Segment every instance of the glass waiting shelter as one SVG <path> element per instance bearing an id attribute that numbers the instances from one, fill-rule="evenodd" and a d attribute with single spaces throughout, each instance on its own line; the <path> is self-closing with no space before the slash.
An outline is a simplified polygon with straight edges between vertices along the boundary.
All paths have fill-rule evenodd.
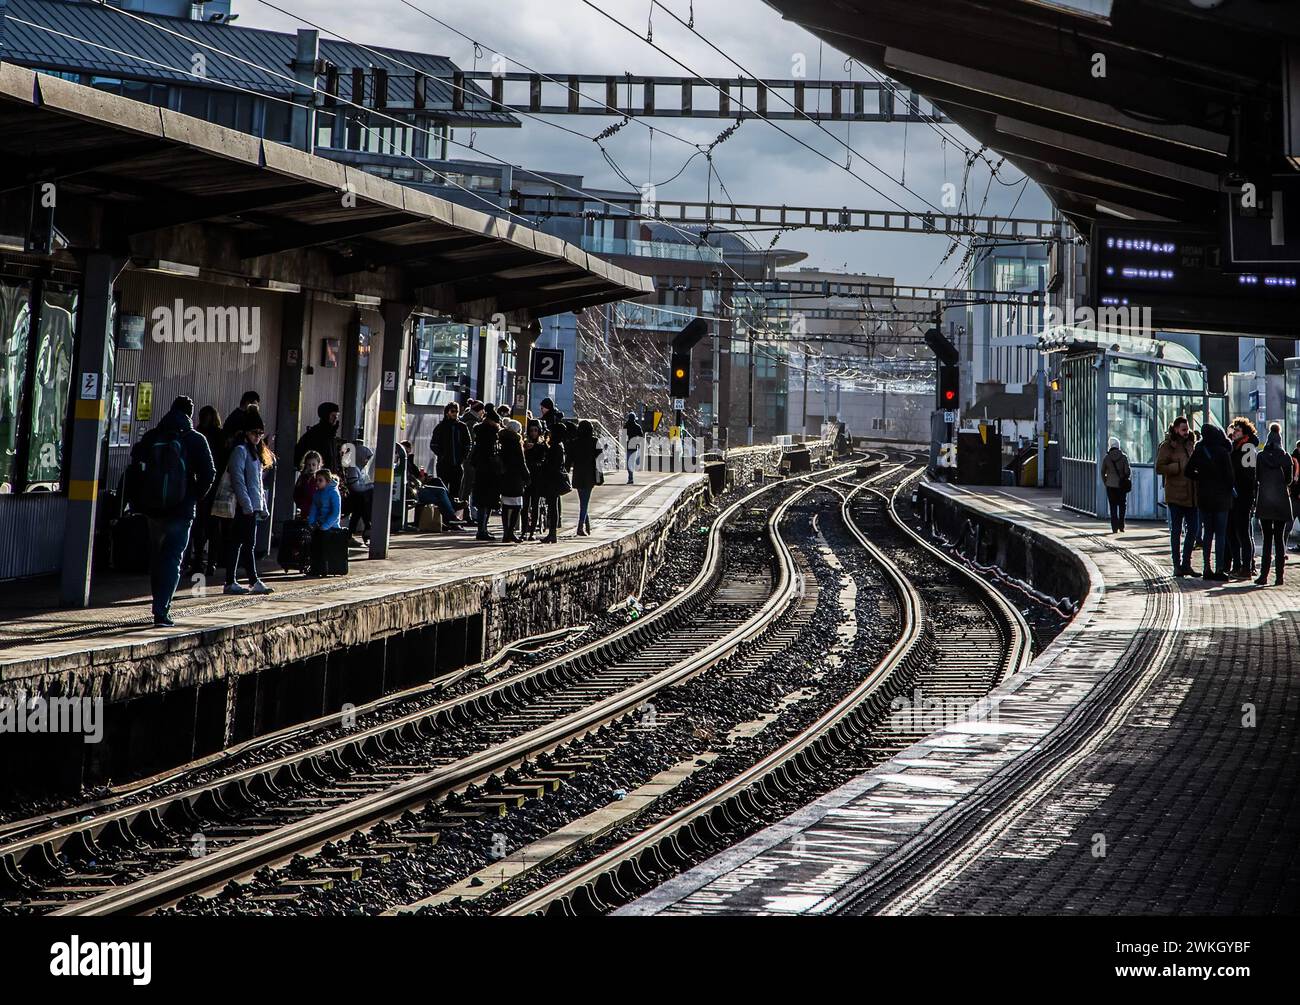
<path id="1" fill-rule="evenodd" d="M 1188 349 L 1173 342 L 1087 328 L 1062 326 L 1047 330 L 1039 339 L 1040 350 L 1056 357 L 1053 371 L 1062 396 L 1061 467 L 1062 505 L 1100 518 L 1108 515 L 1107 499 L 1101 476 L 1101 463 L 1111 437 L 1117 437 L 1131 464 L 1133 488 L 1128 500 L 1127 516 L 1137 519 L 1165 519 L 1162 482 L 1154 468 L 1157 450 L 1175 416 L 1186 415 L 1194 429 L 1199 429 L 1207 419 L 1222 426 L 1222 397 L 1207 395 L 1206 369 Z"/>

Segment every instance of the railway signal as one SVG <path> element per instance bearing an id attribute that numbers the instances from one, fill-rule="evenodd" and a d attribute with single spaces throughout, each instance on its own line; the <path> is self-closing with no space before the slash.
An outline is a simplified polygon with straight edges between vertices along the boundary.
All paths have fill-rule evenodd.
<path id="1" fill-rule="evenodd" d="M 940 364 L 938 368 L 937 395 L 937 402 L 936 407 L 945 411 L 957 411 L 959 406 L 959 367 L 954 364 Z"/>
<path id="2" fill-rule="evenodd" d="M 685 399 L 689 397 L 690 389 L 689 375 L 690 371 L 690 352 L 673 352 L 671 358 L 669 391 L 672 398 Z"/>

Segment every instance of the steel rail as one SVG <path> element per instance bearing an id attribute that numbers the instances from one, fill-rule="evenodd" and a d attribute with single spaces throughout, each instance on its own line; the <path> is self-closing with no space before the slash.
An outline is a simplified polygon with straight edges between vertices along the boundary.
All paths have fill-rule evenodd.
<path id="1" fill-rule="evenodd" d="M 882 688 L 915 651 L 923 636 L 921 595 L 896 565 L 862 532 L 848 512 L 854 495 L 868 487 L 863 482 L 842 496 L 841 515 L 852 536 L 878 564 L 899 598 L 901 631 L 898 639 L 874 670 L 838 703 L 788 742 L 733 779 L 656 824 L 497 913 L 501 916 L 519 916 L 544 913 L 578 914 L 573 901 L 585 899 L 587 907 L 602 911 L 601 887 L 607 883 L 621 900 L 630 896 L 620 884 L 619 873 L 624 871 L 644 885 L 646 875 L 665 871 L 666 863 L 688 861 L 687 848 L 703 849 L 735 822 L 731 811 L 745 797 L 774 801 L 788 784 L 789 775 L 809 776 L 836 746 L 845 743 L 871 720 L 883 698 Z"/>
<path id="2" fill-rule="evenodd" d="M 653 694 L 708 669 L 767 628 L 781 615 L 796 593 L 793 556 L 775 528 L 790 505 L 821 483 L 812 482 L 777 505 L 768 520 L 767 529 L 779 559 L 779 581 L 762 609 L 743 624 L 687 659 L 593 705 L 492 747 L 370 795 L 127 884 L 59 908 L 51 916 L 80 917 L 147 912 L 201 890 L 205 890 L 306 849 L 396 816 L 413 805 L 427 802 L 554 750 L 562 744 L 583 738 L 600 727 L 635 712 Z M 722 574 L 723 529 L 735 514 L 759 496 L 785 482 L 774 482 L 750 493 L 728 507 L 712 526 L 704 567 L 688 587 L 620 636 L 618 649 L 626 648 L 627 637 L 695 597 Z M 611 643 L 608 638 L 562 658 L 568 664 Z M 849 465 L 837 465 L 832 473 Z"/>

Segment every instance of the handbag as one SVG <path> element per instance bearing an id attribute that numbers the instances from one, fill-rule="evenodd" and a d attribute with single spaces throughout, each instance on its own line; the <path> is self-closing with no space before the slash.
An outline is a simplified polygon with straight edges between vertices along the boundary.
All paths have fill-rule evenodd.
<path id="1" fill-rule="evenodd" d="M 600 468 L 596 468 L 595 473 L 595 485 L 604 485 L 605 480 L 603 472 Z"/>
<path id="2" fill-rule="evenodd" d="M 1124 494 L 1129 494 L 1132 490 L 1132 479 L 1126 477 L 1121 480 L 1121 488 Z"/>
<path id="3" fill-rule="evenodd" d="M 227 469 L 223 474 L 215 494 L 211 512 L 211 516 L 223 519 L 233 519 L 236 514 L 237 504 L 230 473 Z"/>

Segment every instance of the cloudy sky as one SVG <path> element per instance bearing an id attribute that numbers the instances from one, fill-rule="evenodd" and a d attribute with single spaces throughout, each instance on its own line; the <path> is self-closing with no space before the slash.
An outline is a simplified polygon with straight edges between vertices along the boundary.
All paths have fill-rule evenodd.
<path id="1" fill-rule="evenodd" d="M 695 0 L 693 10 L 698 37 L 648 0 L 551 0 L 364 0 L 274 0 L 284 14 L 257 0 L 233 0 L 242 26 L 291 30 L 307 18 L 332 33 L 359 42 L 444 54 L 466 69 L 475 66 L 475 46 L 423 15 L 424 10 L 480 44 L 478 67 L 488 69 L 494 54 L 552 75 L 570 72 L 734 76 L 746 71 L 758 77 L 791 78 L 796 58 L 806 60 L 808 78 L 848 79 L 844 54 L 823 44 L 759 0 Z M 961 192 L 965 153 L 927 125 L 887 123 L 827 124 L 831 136 L 807 122 L 779 123 L 782 129 L 827 155 L 829 162 L 763 121 L 747 121 L 713 153 L 717 174 L 735 202 L 883 209 L 940 206 L 945 181 Z M 868 233 L 836 234 L 798 231 L 781 236 L 781 245 L 808 252 L 807 265 L 894 277 L 900 284 L 948 283 L 961 255 L 939 264 L 950 245 L 943 238 Z M 593 143 L 536 120 L 526 120 L 522 130 L 479 130 L 475 146 L 493 156 L 538 169 L 583 174 L 589 187 L 625 188 Z M 652 151 L 650 130 L 631 123 L 605 144 L 631 180 L 661 182 L 675 174 L 694 150 L 665 131 L 701 145 L 711 142 L 728 123 L 719 120 L 687 121 L 656 117 Z M 1019 196 L 1016 216 L 1049 216 L 1049 201 L 1031 182 L 1022 195 L 1021 174 L 1008 163 L 991 183 L 989 169 L 979 160 L 966 183 L 970 210 L 991 214 L 1008 213 Z M 676 180 L 657 189 L 660 199 L 704 200 L 708 167 L 701 156 Z M 592 136 L 617 119 L 573 116 L 549 119 Z M 691 0 L 665 0 L 667 6 L 688 21 Z M 969 136 L 950 124 L 946 129 L 968 148 L 979 149 Z M 648 25 L 655 44 L 690 69 L 684 69 L 645 43 Z M 634 35 L 599 13 L 601 9 L 636 30 Z M 850 153 L 835 137 L 852 147 L 852 174 L 843 168 Z M 866 78 L 855 65 L 851 79 Z"/>

